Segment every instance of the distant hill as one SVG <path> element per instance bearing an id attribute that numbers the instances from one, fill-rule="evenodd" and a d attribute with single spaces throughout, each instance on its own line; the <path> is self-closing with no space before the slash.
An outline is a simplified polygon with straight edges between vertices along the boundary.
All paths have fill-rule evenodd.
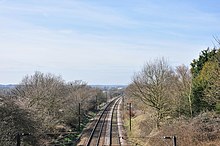
<path id="1" fill-rule="evenodd" d="M 91 87 L 98 88 L 105 90 L 108 90 L 114 88 L 118 88 L 116 89 L 122 88 L 122 89 L 127 87 L 127 85 L 90 85 Z"/>
<path id="2" fill-rule="evenodd" d="M 0 89 L 11 89 L 16 87 L 16 85 L 15 84 L 11 84 L 5 85 L 0 84 Z"/>
<path id="3" fill-rule="evenodd" d="M 103 90 L 108 90 L 114 88 L 118 88 L 116 89 L 122 88 L 122 89 L 127 87 L 127 85 L 88 85 L 95 88 L 99 88 Z M 11 89 L 16 87 L 18 85 L 14 84 L 10 84 L 6 85 L 0 84 L 0 89 Z"/>

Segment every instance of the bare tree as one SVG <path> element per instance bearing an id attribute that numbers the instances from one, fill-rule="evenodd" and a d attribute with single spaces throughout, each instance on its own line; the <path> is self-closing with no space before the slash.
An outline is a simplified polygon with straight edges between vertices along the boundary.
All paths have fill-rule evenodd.
<path id="1" fill-rule="evenodd" d="M 64 99 L 65 95 L 65 90 L 66 90 L 64 82 L 59 76 L 55 76 L 51 74 L 44 74 L 36 71 L 34 75 L 24 77 L 21 83 L 13 92 L 15 96 L 19 99 L 25 108 L 30 110 L 36 113 L 36 118 L 37 118 L 41 119 L 42 123 L 48 128 L 48 130 L 55 126 L 56 124 L 60 122 L 60 118 L 63 114 L 59 112 L 62 107 L 62 103 Z"/>
<path id="2" fill-rule="evenodd" d="M 176 111 L 178 114 L 178 116 L 184 115 L 188 115 L 192 116 L 192 111 L 191 94 L 191 83 L 192 85 L 191 73 L 188 67 L 184 65 L 179 65 L 181 66 L 177 66 L 175 70 L 176 76 L 175 87 L 174 87 L 176 91 L 175 98 L 174 96 L 175 100 Z"/>
<path id="3" fill-rule="evenodd" d="M 165 60 L 162 58 L 163 59 L 158 59 L 153 62 L 147 62 L 144 66 L 143 70 L 135 75 L 133 79 L 133 83 L 131 84 L 130 91 L 133 96 L 138 97 L 148 106 L 152 107 L 156 112 L 156 117 L 157 125 L 155 126 L 159 127 L 159 124 L 162 119 L 171 111 L 172 101 L 171 97 L 173 84 L 172 79 L 174 77 L 174 73 Z"/>
<path id="4" fill-rule="evenodd" d="M 50 137 L 46 136 L 45 133 L 51 133 L 63 131 L 74 130 L 80 123 L 80 118 L 84 119 L 89 117 L 86 114 L 90 111 L 95 111 L 97 102 L 97 96 L 101 91 L 96 89 L 89 86 L 83 81 L 77 81 L 66 83 L 64 81 L 60 76 L 56 76 L 51 74 L 45 74 L 40 72 L 36 72 L 32 75 L 25 76 L 21 82 L 16 88 L 12 90 L 11 96 L 14 97 L 19 108 L 24 109 L 24 111 L 28 111 L 32 121 L 37 121 L 35 127 L 33 127 L 43 132 L 41 133 L 46 137 L 44 141 L 50 141 L 51 138 L 55 138 L 55 135 Z M 80 109 L 80 116 L 79 113 L 79 103 L 81 104 Z M 0 109 L 1 112 L 1 106 Z"/>
<path id="5" fill-rule="evenodd" d="M 19 106 L 14 99 L 12 99 L 9 97 L 0 97 L 0 145 L 8 146 L 15 145 L 16 143 L 16 137 L 18 133 L 29 133 L 31 134 L 28 139 L 23 138 L 23 143 L 26 145 L 31 145 L 35 146 L 40 145 L 38 139 L 37 141 L 37 136 L 39 132 L 40 122 L 33 120 L 33 118 L 29 111 L 20 107 Z"/>
<path id="6" fill-rule="evenodd" d="M 94 109 L 95 106 L 96 96 L 97 93 L 95 88 L 93 88 L 87 85 L 88 84 L 82 81 L 75 81 L 70 83 L 69 82 L 70 95 L 71 96 L 70 100 L 74 100 L 78 105 L 78 103 L 82 103 L 82 110 L 85 110 Z"/>

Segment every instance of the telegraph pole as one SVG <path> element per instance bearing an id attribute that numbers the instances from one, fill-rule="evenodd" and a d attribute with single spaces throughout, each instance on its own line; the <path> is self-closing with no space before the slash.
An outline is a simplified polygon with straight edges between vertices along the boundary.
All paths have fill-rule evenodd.
<path id="1" fill-rule="evenodd" d="M 80 120 L 81 117 L 80 116 L 81 113 L 80 112 L 80 102 L 78 105 L 79 110 L 78 108 L 78 131 L 80 131 L 81 118 Z"/>
<path id="2" fill-rule="evenodd" d="M 131 101 L 129 104 L 129 122 L 130 124 L 129 123 L 130 127 L 130 132 L 131 130 Z"/>
<path id="3" fill-rule="evenodd" d="M 21 137 L 20 133 L 17 133 L 16 139 L 17 141 L 17 146 L 20 146 L 21 144 Z"/>
<path id="4" fill-rule="evenodd" d="M 96 102 L 94 103 L 96 103 L 96 107 L 95 107 L 97 112 L 98 108 L 98 106 L 97 99 L 97 94 L 95 97 Z"/>
<path id="5" fill-rule="evenodd" d="M 108 94 L 106 89 L 106 105 L 108 101 Z"/>
<path id="6" fill-rule="evenodd" d="M 162 138 L 167 139 L 168 139 L 172 140 L 173 144 L 173 146 L 177 146 L 177 144 L 176 141 L 177 143 L 176 136 L 171 136 L 173 137 L 169 136 L 165 136 Z"/>
<path id="7" fill-rule="evenodd" d="M 173 146 L 177 146 L 176 143 L 176 136 L 173 136 Z"/>

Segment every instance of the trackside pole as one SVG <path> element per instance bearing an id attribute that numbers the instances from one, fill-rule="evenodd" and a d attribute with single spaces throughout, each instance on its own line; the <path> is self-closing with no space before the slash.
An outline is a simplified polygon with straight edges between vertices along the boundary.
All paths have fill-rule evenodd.
<path id="1" fill-rule="evenodd" d="M 173 146 L 177 146 L 176 143 L 176 136 L 173 136 Z"/>
<path id="2" fill-rule="evenodd" d="M 131 101 L 129 104 L 129 118 L 130 128 L 130 132 L 131 130 Z"/>
<path id="3" fill-rule="evenodd" d="M 17 133 L 16 140 L 17 141 L 17 145 L 15 146 L 20 146 L 21 144 L 21 137 L 20 133 Z"/>
<path id="4" fill-rule="evenodd" d="M 78 113 L 79 114 L 78 117 L 78 131 L 80 131 L 80 128 L 81 121 L 80 117 L 81 119 L 80 114 L 81 114 L 80 111 L 80 103 L 77 105 L 79 106 Z"/>
<path id="5" fill-rule="evenodd" d="M 162 138 L 167 139 L 168 139 L 172 140 L 173 144 L 173 146 L 177 146 L 176 141 L 177 143 L 176 136 L 171 136 L 173 137 L 169 136 L 165 136 Z"/>

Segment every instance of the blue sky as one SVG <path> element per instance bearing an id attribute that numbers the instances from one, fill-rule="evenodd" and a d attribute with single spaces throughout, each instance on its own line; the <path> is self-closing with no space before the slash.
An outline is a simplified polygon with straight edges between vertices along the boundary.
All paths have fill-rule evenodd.
<path id="1" fill-rule="evenodd" d="M 65 81 L 82 80 L 88 82 L 88 84 L 129 84 L 134 73 L 140 70 L 145 62 L 156 58 L 165 57 L 173 67 L 183 64 L 189 65 L 193 58 L 197 58 L 200 51 L 209 47 L 213 47 L 215 42 L 213 36 L 219 37 L 220 29 L 220 0 L 186 0 L 182 1 L 178 0 L 61 0 L 22 0 L 18 1 L 14 0 L 0 0 L 0 84 L 19 83 L 24 76 L 28 74 L 32 74 L 36 71 L 40 71 L 44 73 L 52 73 L 56 75 L 61 75 Z"/>

